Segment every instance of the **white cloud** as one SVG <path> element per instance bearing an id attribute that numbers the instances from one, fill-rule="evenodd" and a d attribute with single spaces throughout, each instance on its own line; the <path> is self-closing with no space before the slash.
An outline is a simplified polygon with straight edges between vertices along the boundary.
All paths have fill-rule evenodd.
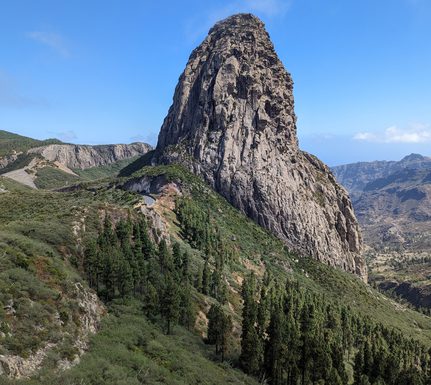
<path id="1" fill-rule="evenodd" d="M 377 137 L 373 134 L 368 132 L 359 132 L 354 135 L 353 139 L 357 140 L 370 141 L 374 140 Z"/>
<path id="2" fill-rule="evenodd" d="M 70 53 L 66 45 L 62 36 L 58 34 L 49 32 L 39 31 L 28 32 L 27 37 L 39 43 L 49 47 L 56 51 L 59 54 L 64 57 L 69 57 Z"/>
<path id="3" fill-rule="evenodd" d="M 431 126 L 419 123 L 416 123 L 404 128 L 400 128 L 396 126 L 391 126 L 387 128 L 382 132 L 378 133 L 366 132 L 362 132 L 356 133 L 353 137 L 353 139 L 358 140 L 371 142 L 392 143 L 417 143 L 415 144 L 431 142 Z"/>

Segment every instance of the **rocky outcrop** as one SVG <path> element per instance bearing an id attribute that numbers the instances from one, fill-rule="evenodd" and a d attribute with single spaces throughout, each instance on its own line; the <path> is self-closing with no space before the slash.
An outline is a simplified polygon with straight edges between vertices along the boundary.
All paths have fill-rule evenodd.
<path id="1" fill-rule="evenodd" d="M 357 222 L 347 192 L 337 183 L 328 167 L 312 155 L 302 152 L 298 147 L 293 95 L 293 82 L 277 55 L 262 22 L 251 14 L 239 14 L 215 24 L 202 44 L 193 51 L 176 88 L 173 103 L 161 129 L 153 163 L 180 163 L 202 177 L 216 190 L 247 215 L 282 239 L 293 250 L 304 255 L 310 255 L 330 265 L 336 266 L 366 278 L 366 267 L 361 254 L 362 241 Z"/>
<path id="2" fill-rule="evenodd" d="M 71 361 L 65 359 L 61 360 L 57 363 L 59 369 L 66 369 L 78 363 L 82 354 L 87 350 L 90 335 L 96 333 L 99 328 L 101 317 L 106 313 L 106 309 L 100 301 L 95 293 L 86 288 L 81 283 L 76 283 L 73 294 L 76 298 L 80 316 L 78 321 L 79 329 L 76 334 L 74 346 L 79 354 Z M 32 375 L 41 368 L 45 359 L 49 353 L 57 348 L 62 340 L 58 342 L 49 342 L 44 346 L 26 357 L 25 358 L 17 355 L 0 355 L 0 377 L 3 375 L 12 378 L 24 378 Z"/>
<path id="3" fill-rule="evenodd" d="M 15 153 L 12 153 L 12 154 L 1 157 L 0 158 L 0 170 L 6 167 L 17 160 L 19 154 Z"/>
<path id="4" fill-rule="evenodd" d="M 130 179 L 120 188 L 130 191 L 138 193 L 142 195 L 142 200 L 138 201 L 134 207 L 138 211 L 144 215 L 151 225 L 150 227 L 154 230 L 153 235 L 154 241 L 159 242 L 162 238 L 169 242 L 170 238 L 168 229 L 169 225 L 165 218 L 166 209 L 172 211 L 175 207 L 175 202 L 177 197 L 182 195 L 182 187 L 180 181 L 171 181 L 164 175 L 156 176 L 143 176 Z"/>
<path id="5" fill-rule="evenodd" d="M 121 160 L 143 155 L 152 149 L 150 145 L 143 143 L 134 143 L 130 144 L 98 145 L 95 146 L 83 145 L 56 144 L 30 149 L 28 152 L 32 154 L 39 154 L 48 161 L 60 163 L 71 169 L 84 169 L 101 166 L 117 162 Z"/>

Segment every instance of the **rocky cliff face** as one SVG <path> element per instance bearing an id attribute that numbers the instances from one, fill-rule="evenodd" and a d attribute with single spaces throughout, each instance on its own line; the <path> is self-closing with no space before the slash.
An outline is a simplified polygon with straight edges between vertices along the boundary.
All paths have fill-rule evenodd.
<path id="1" fill-rule="evenodd" d="M 289 247 L 299 253 L 312 256 L 326 263 L 366 277 L 366 267 L 361 254 L 361 236 L 348 194 L 335 180 L 330 170 L 315 157 L 300 150 L 297 142 L 293 94 L 293 82 L 277 55 L 262 22 L 252 15 L 240 13 L 216 24 L 202 44 L 193 51 L 176 88 L 173 103 L 161 129 L 154 161 L 161 163 L 181 163 L 206 180 L 210 185 L 251 218 L 283 239 Z"/>
<path id="2" fill-rule="evenodd" d="M 151 146 L 144 143 L 134 143 L 130 144 L 98 145 L 97 146 L 60 144 L 56 144 L 30 149 L 28 152 L 32 154 L 39 154 L 48 161 L 60 163 L 71 169 L 83 169 L 101 166 L 113 163 L 125 159 L 144 154 L 151 150 Z"/>

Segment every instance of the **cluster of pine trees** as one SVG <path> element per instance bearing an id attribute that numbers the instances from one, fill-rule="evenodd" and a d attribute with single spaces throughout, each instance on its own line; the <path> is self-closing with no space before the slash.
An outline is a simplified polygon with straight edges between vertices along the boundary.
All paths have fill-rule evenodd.
<path id="1" fill-rule="evenodd" d="M 173 324 L 178 323 L 189 328 L 193 325 L 195 314 L 192 297 L 192 277 L 189 270 L 189 262 L 190 258 L 187 252 L 182 252 L 178 243 L 174 243 L 171 249 L 163 238 L 157 245 L 150 237 L 147 224 L 144 218 L 134 223 L 130 218 L 126 220 L 120 220 L 114 227 L 108 215 L 106 215 L 102 230 L 96 240 L 90 241 L 85 252 L 84 267 L 90 286 L 95 289 L 99 296 L 107 301 L 133 296 L 141 300 L 143 311 L 150 320 L 163 319 L 166 327 L 166 333 L 170 333 Z"/>
<path id="2" fill-rule="evenodd" d="M 222 304 L 226 303 L 227 299 L 227 290 L 225 272 L 225 264 L 232 261 L 235 256 L 232 249 L 228 247 L 222 238 L 221 233 L 217 225 L 211 219 L 209 213 L 201 210 L 188 198 L 177 199 L 176 211 L 182 230 L 182 237 L 193 247 L 203 252 L 204 260 L 203 270 L 199 271 L 195 281 L 195 286 L 198 291 L 205 295 L 209 295 L 216 299 Z M 214 266 L 210 270 L 210 264 Z"/>
<path id="3" fill-rule="evenodd" d="M 388 385 L 429 384 L 431 373 L 429 353 L 418 342 L 405 338 L 398 332 L 373 323 L 368 319 L 355 315 L 348 307 L 331 304 L 321 296 L 306 292 L 297 284 L 288 282 L 281 290 L 278 285 L 272 285 L 270 277 L 266 276 L 260 286 L 252 274 L 244 283 L 242 293 L 244 303 L 243 310 L 240 363 L 245 372 L 268 380 L 272 385 L 285 384 L 291 385 L 318 384 L 348 384 L 349 378 L 346 363 L 353 363 L 354 385 L 364 385 L 369 384 Z"/>
<path id="4" fill-rule="evenodd" d="M 242 315 L 241 350 L 238 362 L 243 371 L 272 385 L 345 384 L 352 382 L 356 385 L 403 385 L 412 384 L 423 385 L 431 383 L 430 352 L 417 342 L 406 338 L 396 331 L 389 329 L 353 312 L 349 307 L 333 304 L 322 296 L 305 291 L 298 282 L 281 284 L 267 273 L 261 282 L 252 274 L 244 281 L 241 294 L 243 302 Z M 146 221 L 119 220 L 114 227 L 107 214 L 98 238 L 89 243 L 85 253 L 84 266 L 89 283 L 105 301 L 132 296 L 141 300 L 143 312 L 152 321 L 162 320 L 167 334 L 171 333 L 172 325 L 178 323 L 190 329 L 195 322 L 194 296 L 197 292 L 211 296 L 216 300 L 208 312 L 208 324 L 207 343 L 215 345 L 216 354 L 223 360 L 233 343 L 233 320 L 225 310 L 228 297 L 224 265 L 234 258 L 233 253 L 225 246 L 219 230 L 213 224 L 208 213 L 203 213 L 186 199 L 182 199 L 177 206 L 177 212 L 184 239 L 202 252 L 204 260 L 200 270 L 193 274 L 190 270 L 190 257 L 176 242 L 170 247 L 163 238 L 158 243 L 153 241 Z"/>
<path id="5" fill-rule="evenodd" d="M 253 275 L 243 283 L 242 294 L 243 303 L 240 366 L 245 372 L 275 385 L 336 384 L 346 384 L 352 381 L 352 370 L 354 385 L 388 385 L 431 384 L 430 352 L 417 342 L 406 338 L 398 332 L 373 323 L 368 319 L 353 312 L 347 307 L 332 304 L 323 297 L 303 290 L 298 283 L 278 284 L 268 275 L 259 283 Z M 215 224 L 208 212 L 203 211 L 189 199 L 183 198 L 177 204 L 177 214 L 185 239 L 206 255 L 214 255 L 216 269 L 223 274 L 223 263 L 234 258 L 233 253 L 227 249 Z M 208 289 L 208 258 L 204 264 L 202 294 L 210 294 L 221 302 L 212 306 L 208 314 L 208 342 L 216 345 L 216 351 L 223 359 L 232 338 L 232 321 L 220 305 L 224 302 Z"/>

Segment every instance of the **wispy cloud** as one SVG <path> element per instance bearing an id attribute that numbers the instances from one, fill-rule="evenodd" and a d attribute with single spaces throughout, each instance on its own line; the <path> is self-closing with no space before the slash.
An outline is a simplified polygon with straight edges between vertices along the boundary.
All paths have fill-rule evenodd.
<path id="1" fill-rule="evenodd" d="M 407 127 L 403 128 L 396 126 L 387 127 L 383 132 L 372 133 L 374 132 L 359 132 L 354 135 L 353 139 L 361 141 L 389 143 L 403 143 L 418 144 L 431 142 L 431 126 L 420 123 L 414 123 L 416 124 L 411 124 Z"/>
<path id="2" fill-rule="evenodd" d="M 60 35 L 56 33 L 40 31 L 33 31 L 28 33 L 27 32 L 27 37 L 31 39 L 52 49 L 65 58 L 70 57 L 70 52 L 65 43 L 64 38 Z"/>
<path id="3" fill-rule="evenodd" d="M 147 143 L 153 145 L 155 145 L 157 142 L 158 133 L 156 132 L 146 132 L 144 135 L 140 134 L 130 137 L 130 141 L 133 142 L 142 142 Z"/>
<path id="4" fill-rule="evenodd" d="M 76 140 L 77 138 L 78 140 L 77 134 L 72 130 L 67 130 L 65 131 L 49 131 L 49 135 L 62 141 L 67 142 L 71 142 Z"/>
<path id="5" fill-rule="evenodd" d="M 17 84 L 13 77 L 0 69 L 0 107 L 16 108 L 39 107 L 44 107 L 48 106 L 48 102 L 43 99 L 39 99 L 27 96 L 21 93 Z"/>
<path id="6" fill-rule="evenodd" d="M 186 33 L 189 40 L 194 41 L 207 32 L 214 23 L 236 13 L 254 13 L 259 16 L 269 19 L 277 17 L 283 17 L 287 12 L 292 4 L 293 0 L 236 0 L 222 7 L 217 7 L 209 8 L 208 12 L 204 15 L 200 15 L 194 19 L 189 21 L 188 25 L 186 27 Z"/>

